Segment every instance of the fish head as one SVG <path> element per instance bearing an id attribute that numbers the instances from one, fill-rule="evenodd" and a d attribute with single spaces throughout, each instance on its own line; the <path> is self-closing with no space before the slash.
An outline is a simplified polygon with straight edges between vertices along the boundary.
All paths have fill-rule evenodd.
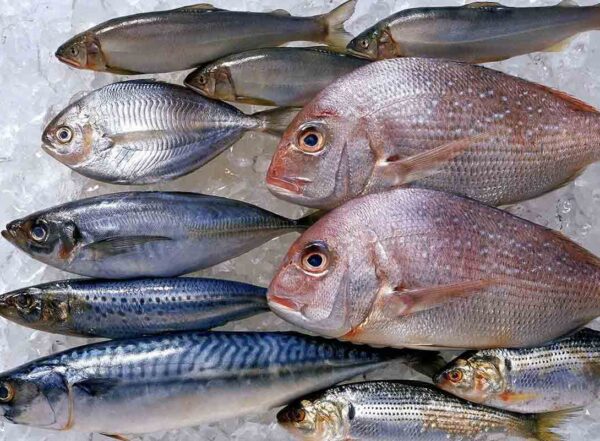
<path id="1" fill-rule="evenodd" d="M 97 71 L 109 71 L 102 51 L 101 44 L 94 34 L 88 32 L 76 36 L 70 39 L 58 48 L 55 55 L 60 61 L 73 67 L 80 69 L 87 69 Z"/>
<path id="2" fill-rule="evenodd" d="M 56 332 L 57 326 L 65 322 L 68 318 L 69 305 L 67 296 L 63 294 L 60 284 L 57 283 L 52 285 L 46 285 L 42 287 L 30 287 L 14 291 L 0 295 L 0 316 L 22 325 L 50 332 Z"/>
<path id="3" fill-rule="evenodd" d="M 234 83 L 228 67 L 212 64 L 210 64 L 199 68 L 190 74 L 184 81 L 185 85 L 195 91 L 207 97 L 227 101 L 236 101 L 237 97 Z"/>
<path id="4" fill-rule="evenodd" d="M 90 117 L 84 110 L 81 100 L 70 105 L 55 117 L 47 126 L 42 135 L 42 147 L 44 151 L 57 160 L 64 164 L 74 168 L 87 162 L 96 153 L 107 148 L 107 144 L 111 142 L 96 125 L 92 123 Z"/>
<path id="5" fill-rule="evenodd" d="M 321 440 L 344 439 L 348 434 L 349 421 L 351 418 L 352 406 L 344 401 L 337 399 L 329 399 L 323 396 L 316 396 L 307 398 L 288 405 L 277 414 L 278 423 L 294 436 L 298 439 L 316 441 Z"/>
<path id="6" fill-rule="evenodd" d="M 82 237 L 79 229 L 68 213 L 64 213 L 59 210 L 55 211 L 38 212 L 24 218 L 10 222 L 1 233 L 3 237 L 16 247 L 38 260 L 47 264 L 61 268 L 72 259 L 77 248 L 81 243 Z"/>
<path id="7" fill-rule="evenodd" d="M 440 388 L 457 396 L 473 402 L 486 404 L 504 392 L 506 388 L 506 384 L 504 380 L 502 360 L 496 356 L 469 352 L 460 356 L 447 365 L 441 372 L 434 376 L 434 383 Z"/>
<path id="8" fill-rule="evenodd" d="M 356 56 L 372 60 L 377 60 L 379 57 L 378 48 L 379 50 L 379 41 L 381 33 L 378 27 L 373 27 L 364 31 L 350 41 L 346 48 L 349 53 Z"/>
<path id="9" fill-rule="evenodd" d="M 372 155 L 366 134 L 356 118 L 351 115 L 345 115 L 334 109 L 329 109 L 318 102 L 312 102 L 299 113 L 286 130 L 273 157 L 267 173 L 266 182 L 270 191 L 280 198 L 301 205 L 317 208 L 332 208 L 362 192 L 368 180 L 372 167 Z"/>
<path id="10" fill-rule="evenodd" d="M 15 370 L 0 375 L 0 415 L 3 419 L 16 424 L 28 425 L 56 430 L 68 429 L 70 424 L 68 390 L 62 375 L 55 371 L 51 367 L 29 364 Z"/>

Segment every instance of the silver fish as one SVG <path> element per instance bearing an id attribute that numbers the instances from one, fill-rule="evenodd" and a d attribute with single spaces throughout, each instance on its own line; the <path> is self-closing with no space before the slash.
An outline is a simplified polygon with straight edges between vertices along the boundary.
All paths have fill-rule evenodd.
<path id="1" fill-rule="evenodd" d="M 600 10 L 599 6 L 580 7 L 571 0 L 565 0 L 556 6 L 542 7 L 509 7 L 493 2 L 477 2 L 458 7 L 431 7 L 407 9 L 394 14 L 364 31 L 349 43 L 348 48 L 351 52 L 373 59 L 381 59 L 405 56 L 410 57 L 442 58 L 475 63 L 479 63 L 502 60 L 519 55 L 540 51 L 559 51 L 568 43 L 569 39 L 582 32 L 600 29 Z"/>
<path id="2" fill-rule="evenodd" d="M 307 103 L 324 88 L 340 77 L 366 64 L 366 61 L 341 52 L 333 51 L 323 47 L 302 48 L 294 47 L 259 49 L 235 54 L 216 61 L 200 68 L 190 74 L 184 82 L 187 86 L 208 97 L 228 101 L 252 104 L 275 106 L 292 106 L 301 107 Z"/>
<path id="3" fill-rule="evenodd" d="M 265 410 L 286 403 L 303 395 L 384 366 L 392 360 L 413 357 L 409 353 L 378 350 L 290 333 L 214 333 L 180 333 L 133 339 L 116 340 L 79 347 L 30 362 L 0 375 L 0 413 L 4 419 L 13 423 L 65 431 L 69 430 L 115 434 L 146 433 L 196 425 Z"/>
<path id="4" fill-rule="evenodd" d="M 69 203 L 38 212 L 8 224 L 1 236 L 36 259 L 60 269 L 85 276 L 105 278 L 166 277 L 176 276 L 212 266 L 240 255 L 282 234 L 306 229 L 315 220 L 313 216 L 297 220 L 291 220 L 244 202 L 213 196 L 190 193 L 164 192 L 125 192 L 93 197 Z"/>
<path id="5" fill-rule="evenodd" d="M 400 440 L 443 441 L 450 439 L 472 440 L 497 439 L 497 435 L 510 436 L 525 440 L 558 441 L 564 438 L 553 431 L 571 415 L 567 411 L 534 415 L 515 414 L 463 401 L 442 392 L 425 383 L 402 381 L 378 381 L 342 385 L 307 397 L 286 407 L 278 415 L 278 422 L 301 440 L 324 441 L 358 440 L 363 441 L 396 441 Z"/>
<path id="6" fill-rule="evenodd" d="M 325 215 L 302 235 L 290 248 L 270 286 L 267 296 L 271 309 L 287 321 L 322 335 L 367 344 L 426 349 L 446 347 L 475 349 L 536 346 L 568 334 L 600 316 L 600 260 L 561 234 L 470 199 L 447 193 L 423 189 L 397 189 L 352 200 Z"/>
<path id="7" fill-rule="evenodd" d="M 496 349 L 464 353 L 450 363 L 434 377 L 434 382 L 444 390 L 471 401 L 516 412 L 535 413 L 582 407 L 591 403 L 600 396 L 600 332 L 589 329 L 584 329 L 571 337 L 541 347 L 518 349 Z"/>
<path id="8" fill-rule="evenodd" d="M 148 80 L 138 80 L 116 83 L 103 87 L 70 104 L 49 123 L 42 136 L 43 148 L 48 154 L 77 172 L 92 179 L 115 184 L 147 184 L 174 179 L 192 172 L 208 162 L 237 141 L 248 131 L 259 131 L 280 134 L 287 126 L 296 111 L 289 109 L 278 109 L 247 115 L 230 105 L 207 99 L 181 86 Z"/>
<path id="9" fill-rule="evenodd" d="M 175 278 L 142 279 L 122 281 L 90 280 L 68 280 L 48 283 L 21 289 L 0 295 L 0 316 L 24 326 L 48 332 L 82 337 L 129 338 L 174 331 L 205 330 L 224 325 L 229 321 L 242 319 L 268 310 L 265 288 L 234 281 L 184 277 Z"/>
<path id="10" fill-rule="evenodd" d="M 323 42 L 343 49 L 352 37 L 344 29 L 344 22 L 353 14 L 356 0 L 349 0 L 327 14 L 310 17 L 295 17 L 282 10 L 265 13 L 221 10 L 205 3 L 166 11 L 144 13 L 117 18 L 107 21 L 77 35 L 59 47 L 56 54 L 59 60 L 76 68 L 124 74 L 169 72 L 188 69 L 233 53 L 264 47 L 275 47 L 291 41 L 308 41 Z"/>

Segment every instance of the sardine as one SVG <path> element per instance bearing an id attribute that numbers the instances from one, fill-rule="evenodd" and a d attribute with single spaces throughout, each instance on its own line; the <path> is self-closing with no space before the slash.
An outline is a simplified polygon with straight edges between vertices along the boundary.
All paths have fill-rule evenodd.
<path id="1" fill-rule="evenodd" d="M 371 349 L 290 333 L 215 333 L 179 333 L 134 339 L 117 340 L 79 347 L 37 360 L 0 374 L 0 411 L 4 419 L 13 423 L 40 427 L 48 429 L 121 434 L 146 433 L 196 425 L 265 410 L 283 404 L 306 394 L 386 365 L 390 360 L 408 357 L 405 353 Z"/>
<path id="2" fill-rule="evenodd" d="M 542 347 L 519 349 L 497 349 L 466 353 L 458 357 L 434 377 L 434 382 L 441 388 L 462 398 L 479 403 L 516 412 L 533 413 L 553 411 L 586 406 L 600 397 L 600 332 L 589 329 L 584 329 L 571 337 Z"/>
<path id="3" fill-rule="evenodd" d="M 70 104 L 51 121 L 42 135 L 43 149 L 54 158 L 83 175 L 96 180 L 116 184 L 146 184 L 175 179 L 201 167 L 237 141 L 248 131 L 262 131 L 280 135 L 297 111 L 290 109 L 278 109 L 247 115 L 230 105 L 207 99 L 181 86 L 148 80 L 138 80 L 116 83 L 103 87 Z"/>
<path id="4" fill-rule="evenodd" d="M 265 288 L 233 281 L 197 278 L 160 278 L 122 281 L 90 280 L 69 280 L 47 283 L 10 292 L 0 296 L 0 316 L 24 326 L 47 332 L 84 337 L 119 338 L 130 338 L 175 331 L 205 330 L 224 325 L 230 321 L 242 319 L 268 310 Z"/>
<path id="5" fill-rule="evenodd" d="M 189 69 L 233 53 L 264 47 L 275 47 L 291 41 L 308 41 L 321 42 L 343 49 L 353 37 L 344 30 L 344 22 L 353 15 L 356 0 L 349 0 L 327 14 L 308 17 L 295 17 L 282 10 L 265 13 L 223 10 L 204 3 L 165 11 L 138 14 L 112 19 L 75 36 L 59 47 L 56 53 L 58 59 L 72 67 L 122 74 L 131 74 L 169 72 Z"/>
<path id="6" fill-rule="evenodd" d="M 373 59 L 380 59 L 406 56 L 411 57 L 442 58 L 475 63 L 498 61 L 524 54 L 541 51 L 561 51 L 573 37 L 582 32 L 600 29 L 600 9 L 596 6 L 580 7 L 571 0 L 564 0 L 556 6 L 542 7 L 510 7 L 492 2 L 477 2 L 458 7 L 431 7 L 407 9 L 394 14 L 367 29 L 350 42 L 348 48 L 351 52 Z"/>
<path id="7" fill-rule="evenodd" d="M 427 189 L 399 189 L 356 199 L 325 215 L 293 244 L 271 284 L 267 296 L 271 309 L 287 321 L 319 334 L 360 343 L 398 347 L 479 349 L 505 347 L 524 347 L 540 345 L 578 329 L 600 315 L 600 260 L 561 234 L 524 220 L 505 212 L 459 196 Z"/>
<path id="8" fill-rule="evenodd" d="M 327 86 L 340 77 L 366 64 L 366 60 L 322 47 L 304 48 L 290 47 L 253 50 L 229 56 L 199 68 L 188 76 L 184 82 L 187 86 L 208 97 L 228 101 L 252 104 L 275 106 L 293 106 L 302 107 Z"/>
<path id="9" fill-rule="evenodd" d="M 497 439 L 493 434 L 500 434 L 525 440 L 558 441 L 564 439 L 553 431 L 572 415 L 567 412 L 558 412 L 535 415 L 526 415 L 507 412 L 463 401 L 440 391 L 425 383 L 402 381 L 377 381 L 342 385 L 307 397 L 290 405 L 278 413 L 278 422 L 301 440 L 336 441 L 352 440 L 369 441 L 396 441 L 401 440 L 442 441 L 450 439 L 472 440 Z"/>
<path id="10" fill-rule="evenodd" d="M 306 229 L 318 214 L 298 220 L 291 220 L 244 202 L 213 196 L 190 193 L 166 192 L 125 192 L 98 196 L 69 203 L 38 212 L 8 224 L 2 236 L 14 245 L 41 262 L 69 272 L 91 277 L 109 278 L 168 277 L 180 275 L 212 266 L 240 255 L 280 235 Z"/>
<path id="11" fill-rule="evenodd" d="M 463 194 L 493 205 L 510 204 L 541 195 L 571 181 L 589 164 L 600 159 L 600 116 L 594 108 L 561 92 L 486 68 L 442 60 L 404 58 L 371 63 L 345 76 L 325 89 L 300 112 L 288 128 L 273 158 L 267 178 L 270 189 L 279 197 L 311 207 L 334 207 L 355 196 L 407 185 L 421 186 Z"/>

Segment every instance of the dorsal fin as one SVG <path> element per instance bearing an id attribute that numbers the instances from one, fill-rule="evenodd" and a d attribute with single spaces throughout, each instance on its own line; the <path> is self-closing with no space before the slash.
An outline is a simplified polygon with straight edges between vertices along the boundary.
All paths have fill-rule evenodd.
<path id="1" fill-rule="evenodd" d="M 600 258 L 599 258 L 579 245 L 561 232 L 559 231 L 549 229 L 550 232 L 558 239 L 562 241 L 567 242 L 570 254 L 576 256 L 579 261 L 598 267 L 600 267 Z"/>
<path id="2" fill-rule="evenodd" d="M 173 9 L 176 11 L 192 11 L 196 12 L 203 11 L 217 11 L 222 9 L 216 7 L 211 4 L 207 3 L 201 3 L 199 4 L 198 4 L 186 6 L 179 8 Z"/>
<path id="3" fill-rule="evenodd" d="M 573 0 L 563 0 L 556 6 L 563 7 L 579 7 L 579 5 Z"/>
<path id="4" fill-rule="evenodd" d="M 559 98 L 567 103 L 569 107 L 574 110 L 588 112 L 596 113 L 600 113 L 596 108 L 589 104 L 569 94 L 550 87 L 538 84 L 539 88 Z"/>
<path id="5" fill-rule="evenodd" d="M 281 16 L 291 16 L 291 14 L 287 11 L 283 9 L 278 9 L 271 11 L 271 14 Z"/>
<path id="6" fill-rule="evenodd" d="M 494 8 L 503 7 L 505 6 L 497 2 L 496 2 L 477 1 L 479 2 L 475 2 L 467 4 L 463 7 L 470 8 Z"/>

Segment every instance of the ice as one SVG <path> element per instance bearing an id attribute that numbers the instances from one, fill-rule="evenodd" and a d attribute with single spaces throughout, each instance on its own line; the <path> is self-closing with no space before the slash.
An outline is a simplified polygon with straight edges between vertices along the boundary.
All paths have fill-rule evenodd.
<path id="1" fill-rule="evenodd" d="M 111 75 L 77 71 L 56 61 L 53 54 L 57 47 L 69 37 L 93 25 L 115 16 L 181 6 L 194 2 L 190 0 L 0 0 L 0 78 L 2 86 L 0 121 L 0 224 L 36 210 L 80 197 L 127 190 L 123 187 L 100 184 L 73 173 L 40 150 L 40 136 L 44 124 L 76 95 L 124 78 Z M 267 190 L 262 180 L 277 141 L 267 135 L 251 133 L 201 170 L 175 182 L 153 186 L 157 189 L 173 189 L 202 192 L 244 200 L 290 217 L 300 217 L 306 210 L 275 199 Z M 578 36 L 564 52 L 533 54 L 494 64 L 495 68 L 564 90 L 596 106 L 600 106 L 600 32 Z M 538 199 L 510 208 L 513 213 L 561 231 L 595 253 L 600 254 L 600 164 L 591 167 L 573 184 Z M 133 438 L 148 441 L 273 441 L 290 439 L 274 422 L 275 411 L 268 411 L 261 414 L 188 429 Z M 10 368 L 32 359 L 83 343 L 80 339 L 57 336 L 36 332 L 2 321 L 0 325 L 0 369 Z M 240 280 L 263 285 L 268 283 L 294 235 L 287 235 L 236 259 L 200 273 L 201 275 Z M 64 278 L 70 276 L 36 262 L 2 241 L 0 245 L 0 292 L 36 283 Z M 412 6 L 441 5 L 459 5 L 458 1 L 418 0 L 401 1 L 385 0 L 359 0 L 357 12 L 350 23 L 349 30 L 356 33 L 395 11 Z M 299 15 L 321 14 L 341 1 L 320 0 L 221 0 L 214 2 L 216 6 L 230 9 L 264 11 L 282 8 Z M 6 423 L 0 425 L 0 440 L 98 441 L 108 439 L 97 435 L 45 431 Z M 600 440 L 600 402 L 590 407 L 562 430 L 568 440 Z M 263 314 L 226 327 L 235 330 L 285 330 L 293 328 L 271 314 Z M 369 374 L 366 378 L 424 378 L 399 365 L 395 365 L 385 370 Z M 506 4 L 520 6 L 554 4 L 553 0 L 542 1 L 506 0 Z M 159 78 L 180 82 L 186 73 L 159 76 Z M 245 112 L 259 109 L 245 106 Z"/>

